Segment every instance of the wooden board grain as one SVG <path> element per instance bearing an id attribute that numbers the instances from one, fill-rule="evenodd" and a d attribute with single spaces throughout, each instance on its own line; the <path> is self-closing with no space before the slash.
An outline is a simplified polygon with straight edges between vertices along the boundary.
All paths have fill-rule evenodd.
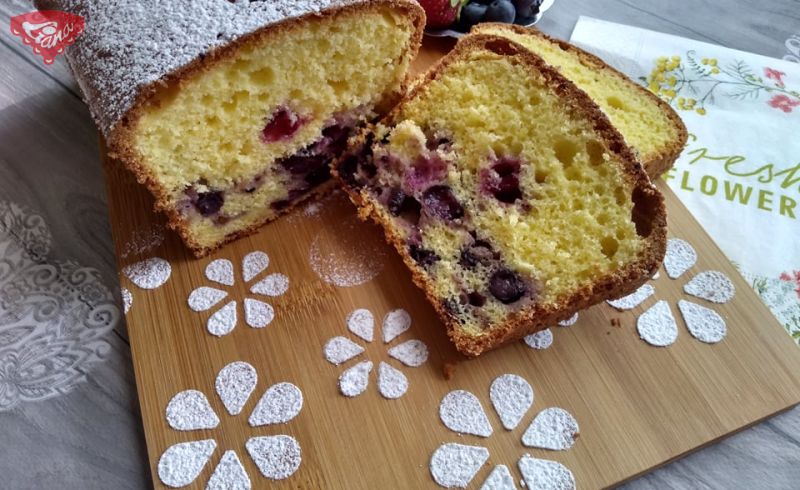
<path id="1" fill-rule="evenodd" d="M 330 197 L 315 216 L 298 212 L 228 246 L 204 260 L 194 260 L 173 233 L 151 254 L 169 260 L 174 270 L 165 286 L 149 291 L 136 288 L 123 278 L 121 283 L 133 292 L 134 302 L 127 318 L 145 433 L 156 488 L 165 488 L 154 474 L 158 458 L 169 445 L 213 437 L 219 444 L 209 464 L 190 488 L 202 488 L 225 450 L 236 449 L 256 488 L 268 485 L 243 449 L 248 436 L 288 434 L 299 440 L 304 461 L 296 474 L 274 486 L 290 488 L 435 488 L 427 467 L 431 454 L 443 441 L 486 446 L 492 456 L 472 482 L 476 489 L 496 464 L 507 464 L 518 479 L 516 461 L 524 454 L 560 461 L 573 471 L 580 488 L 600 488 L 620 483 L 800 402 L 800 358 L 795 345 L 715 245 L 665 185 L 661 185 L 668 200 L 670 234 L 690 241 L 700 253 L 698 265 L 675 282 L 664 275 L 654 283 L 658 294 L 631 312 L 619 313 L 603 303 L 584 312 L 574 327 L 554 329 L 555 344 L 545 351 L 534 351 L 519 343 L 463 363 L 448 341 L 433 311 L 374 226 L 364 223 L 351 230 L 341 225 L 353 219 L 354 209 L 341 195 Z M 405 397 L 389 402 L 377 393 L 374 370 L 367 392 L 351 400 L 338 394 L 337 377 L 350 363 L 338 367 L 325 362 L 321 348 L 330 337 L 348 334 L 343 319 L 355 308 L 368 308 L 380 320 L 389 310 L 402 307 L 412 313 L 413 326 L 400 340 L 419 338 L 428 344 L 431 358 L 419 368 L 402 368 L 411 385 Z M 292 283 L 286 295 L 271 299 L 277 318 L 264 330 L 251 329 L 241 321 L 232 334 L 217 339 L 206 332 L 205 323 L 212 311 L 197 314 L 187 307 L 187 297 L 194 288 L 210 284 L 202 271 L 214 258 L 228 258 L 238 265 L 244 255 L 253 250 L 265 250 L 271 259 L 268 271 L 285 273 Z M 711 269 L 723 271 L 734 281 L 738 293 L 732 302 L 714 307 L 728 322 L 729 334 L 721 344 L 706 345 L 689 336 L 675 306 L 684 283 L 695 273 Z M 342 289 L 322 281 L 309 266 L 309 247 L 318 236 L 333 250 L 351 240 L 355 233 L 364 247 L 384 256 L 384 269 L 373 281 Z M 152 199 L 117 163 L 105 161 L 112 227 L 118 258 L 136 231 L 164 220 L 152 212 Z M 548 406 L 566 407 L 580 421 L 581 437 L 571 451 L 553 452 L 523 448 L 519 438 L 536 413 Z M 488 439 L 453 434 L 438 421 L 438 404 L 451 389 L 468 389 L 480 398 L 496 432 Z M 487 399 L 491 380 L 504 373 L 516 373 L 528 379 L 536 393 L 534 405 L 515 431 L 503 430 Z M 250 428 L 246 418 L 266 387 L 285 380 L 300 386 L 306 399 L 301 414 L 286 425 Z M 218 429 L 180 433 L 168 427 L 163 412 L 173 394 L 190 387 L 205 392 L 222 421 Z M 240 416 L 230 417 L 214 394 L 214 377 L 223 366 L 239 359 L 253 364 L 259 372 L 259 385 Z M 676 344 L 663 350 L 645 345 L 635 333 L 635 318 L 658 299 L 668 300 L 682 330 Z M 435 60 L 450 45 L 445 40 L 427 46 L 416 65 L 418 69 Z M 363 360 L 390 361 L 380 340 L 367 345 Z M 239 280 L 230 293 L 241 302 L 248 290 Z M 447 381 L 442 373 L 447 363 L 457 363 L 453 378 Z M 117 262 L 121 268 L 143 257 L 130 256 Z"/>

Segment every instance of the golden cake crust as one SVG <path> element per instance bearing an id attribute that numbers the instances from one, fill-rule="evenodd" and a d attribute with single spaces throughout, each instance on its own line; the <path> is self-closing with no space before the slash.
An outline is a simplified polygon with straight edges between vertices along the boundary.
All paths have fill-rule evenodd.
<path id="1" fill-rule="evenodd" d="M 627 76 L 609 65 L 598 57 L 582 49 L 567 42 L 549 36 L 535 28 L 528 28 L 512 24 L 489 23 L 475 25 L 471 31 L 475 34 L 481 34 L 483 28 L 488 28 L 511 31 L 521 35 L 536 36 L 557 45 L 563 50 L 575 54 L 583 65 L 591 69 L 611 73 L 625 83 L 630 89 L 643 94 L 652 102 L 657 105 L 669 119 L 677 132 L 677 137 L 659 152 L 653 155 L 639 155 L 642 164 L 649 177 L 654 180 L 671 168 L 685 146 L 688 138 L 688 131 L 680 116 L 663 100 L 645 88 L 634 82 Z"/>
<path id="2" fill-rule="evenodd" d="M 510 314 L 501 325 L 492 325 L 489 333 L 479 336 L 471 336 L 462 332 L 457 321 L 447 310 L 442 300 L 434 292 L 433 285 L 408 252 L 404 238 L 393 226 L 390 216 L 381 208 L 376 206 L 366 190 L 350 188 L 335 167 L 334 174 L 340 179 L 352 201 L 357 205 L 361 219 L 371 218 L 383 227 L 387 241 L 394 246 L 411 273 L 414 283 L 422 290 L 445 324 L 448 335 L 460 353 L 471 357 L 520 339 L 529 334 L 542 330 L 570 317 L 576 312 L 607 299 L 613 299 L 632 293 L 653 275 L 663 261 L 666 245 L 666 211 L 662 194 L 655 188 L 619 132 L 615 129 L 602 111 L 587 95 L 540 58 L 520 45 L 499 36 L 483 35 L 469 35 L 462 39 L 451 52 L 431 68 L 415 85 L 414 89 L 384 118 L 383 123 L 390 125 L 401 112 L 405 101 L 412 99 L 440 76 L 449 65 L 467 59 L 471 51 L 486 50 L 506 56 L 514 62 L 527 65 L 541 73 L 549 85 L 569 106 L 567 110 L 577 111 L 591 120 L 610 151 L 617 155 L 624 164 L 624 177 L 630 184 L 639 201 L 634 208 L 634 220 L 638 226 L 647 227 L 650 231 L 639 259 L 613 274 L 608 274 L 590 285 L 574 291 L 566 298 L 552 305 L 541 305 L 534 303 Z M 359 135 L 354 147 L 365 144 L 368 129 Z"/>
<path id="3" fill-rule="evenodd" d="M 365 0 L 328 8 L 320 12 L 311 12 L 260 27 L 221 46 L 211 49 L 180 68 L 166 73 L 156 81 L 137 88 L 133 103 L 111 127 L 105 129 L 95 117 L 101 130 L 107 129 L 105 137 L 109 157 L 120 162 L 133 173 L 140 184 L 145 185 L 155 198 L 155 210 L 164 212 L 168 220 L 168 226 L 178 233 L 197 258 L 205 256 L 227 243 L 252 233 L 274 218 L 263 220 L 226 236 L 224 240 L 212 247 L 206 247 L 196 242 L 178 211 L 169 204 L 168 191 L 164 189 L 155 176 L 144 164 L 141 157 L 134 147 L 134 136 L 138 122 L 147 108 L 161 91 L 181 85 L 194 76 L 214 68 L 217 64 L 235 57 L 238 50 L 249 45 L 255 45 L 280 33 L 300 28 L 317 19 L 339 16 L 357 15 L 390 7 L 404 12 L 415 30 L 403 52 L 410 62 L 416 55 L 420 47 L 425 21 L 424 10 L 413 0 Z M 387 110 L 395 105 L 405 91 L 408 83 L 407 79 L 401 83 L 399 90 L 377 105 Z M 281 211 L 277 216 L 287 213 L 301 202 L 329 191 L 333 185 L 329 184 L 320 187 L 303 199 Z M 37 8 L 60 6 L 59 2 L 52 0 L 37 0 Z M 85 75 L 85 67 L 76 66 L 68 56 L 71 68 L 77 77 Z M 93 98 L 88 94 L 84 94 L 91 106 Z"/>

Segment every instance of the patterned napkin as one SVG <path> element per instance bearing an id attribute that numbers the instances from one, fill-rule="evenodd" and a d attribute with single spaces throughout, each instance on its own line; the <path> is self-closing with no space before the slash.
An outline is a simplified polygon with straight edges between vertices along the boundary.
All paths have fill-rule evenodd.
<path id="1" fill-rule="evenodd" d="M 750 283 L 796 341 L 800 342 L 800 65 L 688 39 L 589 18 L 581 17 L 572 34 L 572 42 L 596 54 L 667 101 L 682 117 L 690 133 L 688 144 L 674 168 L 664 176 L 669 185 Z"/>

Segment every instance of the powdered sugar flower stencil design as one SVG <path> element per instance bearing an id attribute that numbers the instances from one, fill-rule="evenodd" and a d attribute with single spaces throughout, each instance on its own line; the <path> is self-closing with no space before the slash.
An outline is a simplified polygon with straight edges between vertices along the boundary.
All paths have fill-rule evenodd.
<path id="1" fill-rule="evenodd" d="M 85 379 L 92 366 L 104 359 L 110 349 L 105 338 L 118 323 L 121 315 L 113 294 L 103 283 L 97 270 L 69 261 L 59 261 L 49 258 L 52 236 L 44 218 L 14 203 L 0 200 L 0 412 L 13 408 L 22 402 L 39 401 L 65 394 Z"/>
<path id="2" fill-rule="evenodd" d="M 245 448 L 262 475 L 271 480 L 283 480 L 295 473 L 301 464 L 301 448 L 296 439 L 289 435 L 251 436 L 245 444 Z M 190 484 L 197 478 L 215 451 L 217 444 L 213 438 L 176 444 L 167 448 L 160 457 L 157 470 L 160 480 L 169 487 L 178 488 Z M 266 390 L 253 409 L 248 420 L 249 426 L 254 427 L 288 423 L 300 413 L 303 405 L 303 395 L 298 387 L 290 383 L 282 382 L 271 386 Z M 179 431 L 207 430 L 216 428 L 220 421 L 203 392 L 189 389 L 179 392 L 171 399 L 166 408 L 166 419 L 169 426 Z M 229 364 L 220 370 L 215 380 L 215 390 L 228 413 L 233 416 L 239 415 L 248 401 L 257 384 L 257 374 L 255 368 L 247 362 L 238 361 Z M 206 489 L 251 489 L 251 481 L 235 450 L 226 450 L 208 482 Z"/>
<path id="3" fill-rule="evenodd" d="M 360 396 L 368 387 L 370 374 L 373 368 L 373 361 L 364 360 L 345 370 L 339 378 L 339 388 L 342 395 L 349 397 Z M 409 385 L 408 380 L 402 372 L 387 362 L 381 361 L 378 368 L 378 390 L 385 399 L 398 399 L 407 392 Z M 323 349 L 324 356 L 328 362 L 337 366 L 360 356 L 366 349 L 346 336 L 337 336 L 328 340 Z M 390 347 L 387 352 L 390 357 L 409 367 L 419 367 L 428 360 L 428 346 L 418 339 L 411 339 Z M 411 318 L 407 311 L 399 308 L 388 313 L 383 319 L 381 335 L 384 344 L 389 344 L 409 329 L 411 324 Z M 348 331 L 365 342 L 371 343 L 374 338 L 374 315 L 367 309 L 356 309 L 349 314 L 346 320 Z"/>
<path id="4" fill-rule="evenodd" d="M 435 482 L 444 488 L 467 488 L 489 458 L 489 450 L 483 446 L 454 443 L 445 443 L 438 447 L 431 456 L 430 471 Z M 574 445 L 579 434 L 578 423 L 568 411 L 557 407 L 549 407 L 541 411 L 535 416 L 521 436 L 521 444 L 526 447 L 552 451 L 567 451 Z M 454 390 L 444 396 L 439 407 L 439 418 L 446 427 L 457 434 L 489 438 L 494 432 L 491 422 L 478 397 L 468 391 Z M 534 390 L 527 380 L 515 374 L 504 374 L 494 379 L 489 390 L 489 399 L 505 431 L 515 430 L 534 404 Z M 518 461 L 517 465 L 525 486 L 532 489 L 549 490 L 568 490 L 576 488 L 575 480 L 570 470 L 560 463 L 547 459 L 540 459 L 525 453 Z M 506 465 L 498 464 L 483 483 L 481 489 L 513 490 L 517 487 L 509 469 Z"/>
<path id="5" fill-rule="evenodd" d="M 268 268 L 270 261 L 268 255 L 261 251 L 255 251 L 245 255 L 241 265 L 241 277 L 245 284 L 253 283 L 248 289 L 251 294 L 270 297 L 282 296 L 289 288 L 289 278 L 281 273 L 268 274 L 260 280 L 256 279 Z M 208 318 L 206 326 L 209 333 L 216 336 L 224 336 L 233 331 L 238 321 L 238 304 L 236 300 L 230 300 L 217 310 Z M 264 328 L 274 319 L 274 310 L 271 305 L 257 298 L 248 297 L 243 300 L 244 322 L 252 328 Z M 226 290 L 218 287 L 201 286 L 192 291 L 188 298 L 189 308 L 198 312 L 209 310 L 227 298 L 229 294 Z M 215 259 L 206 266 L 205 273 L 207 279 L 222 287 L 232 287 L 235 283 L 236 274 L 233 263 L 227 259 Z"/>
<path id="6" fill-rule="evenodd" d="M 640 315 L 637 320 L 637 330 L 640 338 L 649 344 L 658 347 L 666 347 L 673 344 L 677 339 L 679 334 L 678 326 L 671 308 L 667 301 L 659 300 Z M 727 333 L 727 325 L 722 316 L 708 306 L 682 299 L 676 304 L 691 335 L 702 342 L 712 344 L 722 341 Z M 721 271 L 702 271 L 684 284 L 683 290 L 686 294 L 714 304 L 723 304 L 731 300 L 735 294 L 735 288 L 731 280 Z M 697 261 L 697 253 L 690 243 L 680 238 L 669 238 L 663 266 L 669 279 L 675 280 L 694 267 Z M 642 304 L 655 293 L 655 288 L 650 284 L 645 284 L 636 291 L 626 296 L 606 302 L 619 311 L 631 310 Z"/>

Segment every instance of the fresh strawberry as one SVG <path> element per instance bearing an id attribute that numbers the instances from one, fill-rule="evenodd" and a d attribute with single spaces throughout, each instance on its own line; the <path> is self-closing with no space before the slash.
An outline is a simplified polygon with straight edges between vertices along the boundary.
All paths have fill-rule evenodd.
<path id="1" fill-rule="evenodd" d="M 418 3 L 422 6 L 426 13 L 427 17 L 427 26 L 433 28 L 445 28 L 453 24 L 457 19 L 463 5 L 470 0 L 418 0 Z"/>

